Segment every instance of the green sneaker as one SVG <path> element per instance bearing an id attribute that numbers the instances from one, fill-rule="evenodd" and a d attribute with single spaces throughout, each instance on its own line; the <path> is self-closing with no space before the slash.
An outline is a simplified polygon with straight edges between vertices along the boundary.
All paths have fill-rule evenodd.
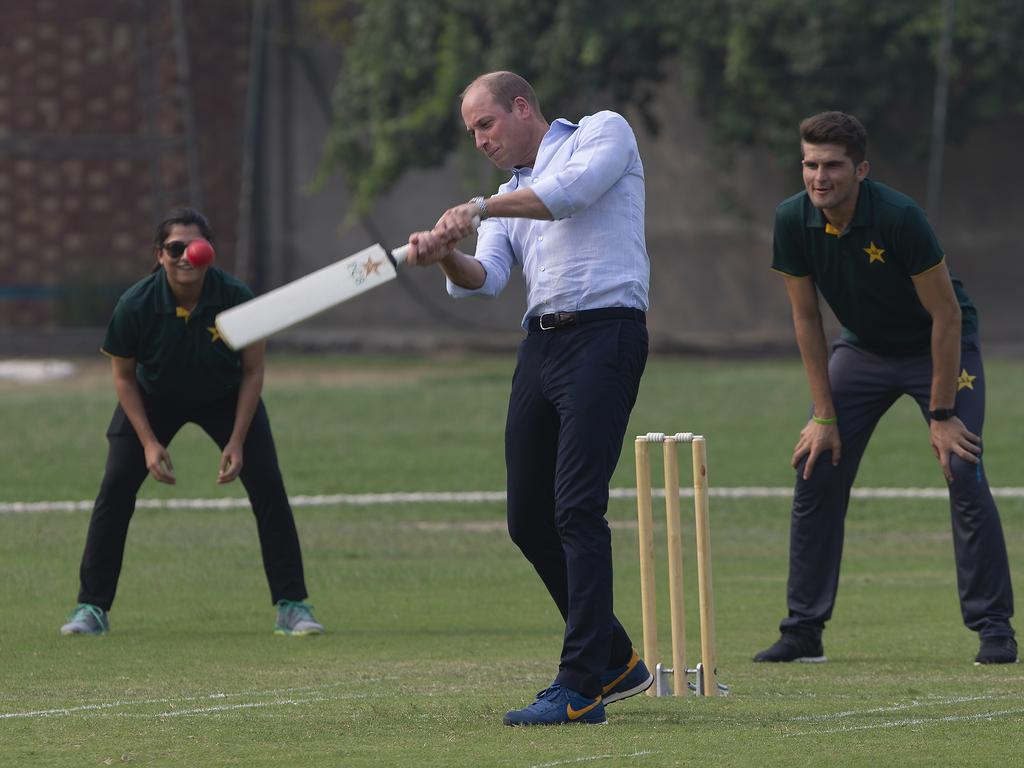
<path id="1" fill-rule="evenodd" d="M 278 611 L 274 634 L 285 636 L 300 636 L 320 634 L 324 633 L 324 627 L 317 622 L 312 612 L 312 607 L 301 601 L 282 600 L 277 603 Z"/>
<path id="2" fill-rule="evenodd" d="M 105 635 L 109 630 L 109 619 L 106 611 L 92 604 L 82 603 L 77 606 L 68 618 L 67 622 L 60 629 L 61 635 Z"/>

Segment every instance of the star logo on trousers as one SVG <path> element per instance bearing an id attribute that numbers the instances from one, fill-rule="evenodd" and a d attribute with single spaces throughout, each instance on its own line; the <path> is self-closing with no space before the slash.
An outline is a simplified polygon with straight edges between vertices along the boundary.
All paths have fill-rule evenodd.
<path id="1" fill-rule="evenodd" d="M 973 383 L 977 376 L 969 374 L 965 369 L 963 369 L 957 380 L 957 391 L 967 388 L 973 390 Z"/>

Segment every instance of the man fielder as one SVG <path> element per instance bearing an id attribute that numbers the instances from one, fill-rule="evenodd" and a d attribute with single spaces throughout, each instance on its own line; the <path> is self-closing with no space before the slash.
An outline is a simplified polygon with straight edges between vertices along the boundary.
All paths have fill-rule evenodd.
<path id="1" fill-rule="evenodd" d="M 805 119 L 800 127 L 805 191 L 781 203 L 776 212 L 773 269 L 783 274 L 790 299 L 796 335 L 810 387 L 814 411 L 802 431 L 791 461 L 798 471 L 792 509 L 787 617 L 780 622 L 781 639 L 753 659 L 760 662 L 825 661 L 820 634 L 832 613 L 838 585 L 845 514 L 858 465 L 878 420 L 902 394 L 914 397 L 929 425 L 930 441 L 948 485 L 960 602 L 964 624 L 981 635 L 977 664 L 1016 662 L 1017 648 L 1012 627 L 1013 601 L 1007 553 L 999 516 L 984 473 L 981 438 L 986 403 L 976 310 L 958 279 L 949 272 L 944 254 L 923 212 L 909 197 L 867 178 L 866 133 L 859 120 L 842 112 L 827 112 Z M 844 327 L 829 360 L 818 303 L 819 289 Z"/>

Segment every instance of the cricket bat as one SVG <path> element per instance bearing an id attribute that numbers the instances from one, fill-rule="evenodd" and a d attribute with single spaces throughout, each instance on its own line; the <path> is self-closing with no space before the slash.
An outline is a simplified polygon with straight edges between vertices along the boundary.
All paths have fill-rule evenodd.
<path id="1" fill-rule="evenodd" d="M 396 267 L 405 261 L 409 245 L 400 246 L 388 254 L 379 243 L 220 313 L 216 316 L 215 324 L 220 336 L 231 349 L 238 350 L 304 321 L 325 310 L 392 280 L 397 276 Z"/>

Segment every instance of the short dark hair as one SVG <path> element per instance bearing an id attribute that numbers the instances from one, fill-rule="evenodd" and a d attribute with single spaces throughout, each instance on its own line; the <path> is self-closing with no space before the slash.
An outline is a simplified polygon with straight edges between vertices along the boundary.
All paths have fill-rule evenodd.
<path id="1" fill-rule="evenodd" d="M 523 97 L 537 114 L 541 114 L 539 101 L 533 88 L 529 82 L 519 75 L 510 71 L 495 71 L 481 75 L 472 81 L 460 94 L 460 101 L 464 99 L 466 94 L 475 86 L 479 85 L 485 88 L 493 97 L 495 102 L 510 112 L 516 97 Z"/>
<path id="2" fill-rule="evenodd" d="M 205 216 L 197 210 L 186 207 L 182 207 L 171 210 L 157 227 L 155 237 L 155 245 L 159 248 L 164 244 L 172 226 L 176 224 L 186 226 L 194 225 L 198 227 L 203 237 L 210 242 L 214 243 L 214 235 L 209 223 Z"/>
<path id="3" fill-rule="evenodd" d="M 800 125 L 801 141 L 811 144 L 833 144 L 842 145 L 856 167 L 866 159 L 867 147 L 867 131 L 857 118 L 849 114 L 838 111 L 826 111 L 804 119 Z"/>

